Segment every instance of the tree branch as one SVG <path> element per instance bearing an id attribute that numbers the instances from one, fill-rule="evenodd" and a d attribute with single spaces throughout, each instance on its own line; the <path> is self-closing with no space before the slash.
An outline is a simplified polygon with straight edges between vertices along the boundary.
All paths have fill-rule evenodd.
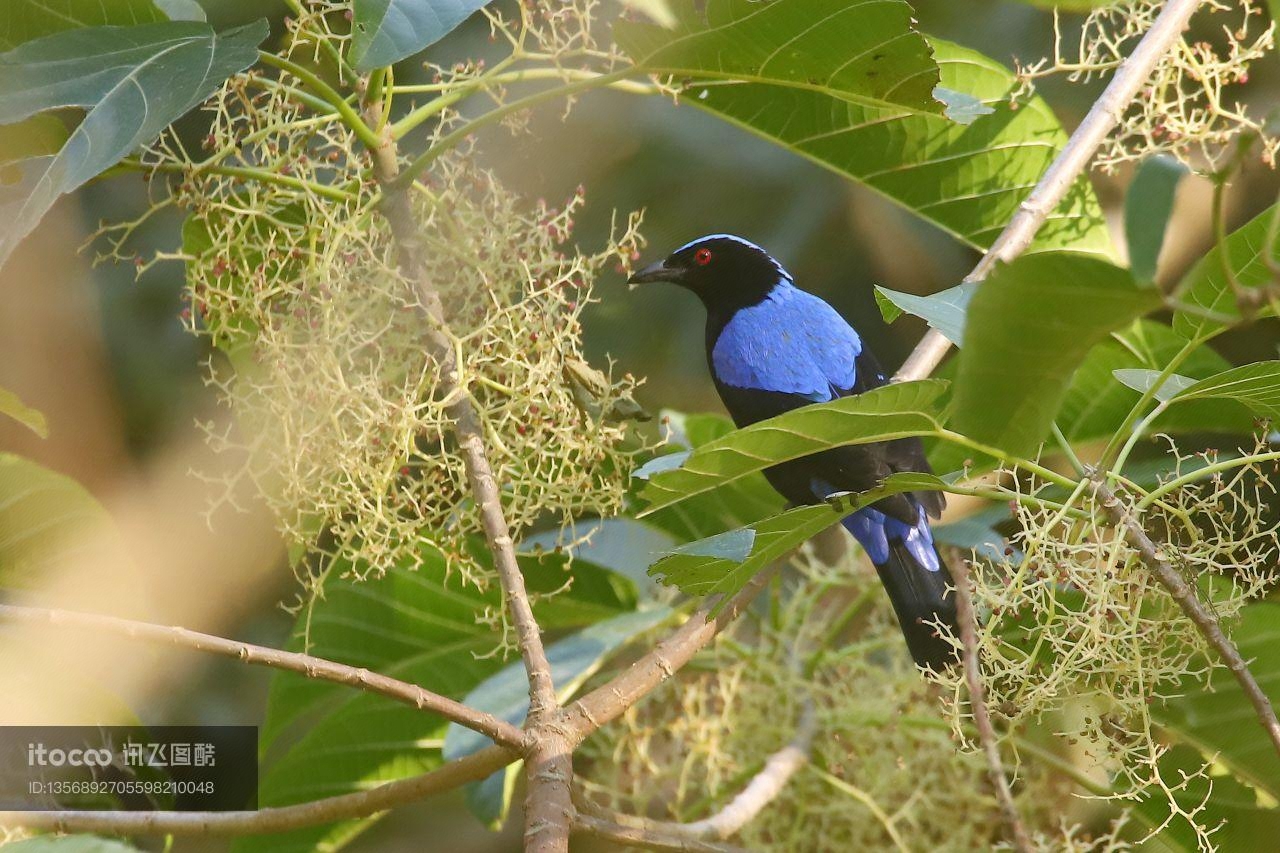
<path id="1" fill-rule="evenodd" d="M 0 827 L 67 833 L 101 833 L 127 835 L 238 835 L 282 832 L 342 820 L 365 817 L 485 778 L 519 758 L 516 753 L 499 746 L 491 746 L 422 775 L 386 783 L 373 788 L 296 805 L 266 808 L 255 811 L 227 812 L 50 811 L 44 812 L 0 812 Z"/>
<path id="2" fill-rule="evenodd" d="M 569 790 L 572 773 L 572 755 L 567 743 L 553 733 L 544 737 L 543 726 L 559 709 L 549 664 L 518 563 L 510 530 L 502 507 L 498 483 L 488 460 L 484 430 L 467 390 L 460 385 L 459 372 L 440 297 L 430 280 L 418 222 L 406 189 L 413 183 L 399 180 L 398 150 L 389 126 L 383 128 L 378 144 L 370 148 L 377 177 L 386 194 L 382 208 L 399 248 L 399 264 L 416 289 L 427 320 L 426 336 L 440 364 L 442 396 L 457 399 L 449 408 L 475 502 L 500 581 L 530 685 L 530 704 L 526 726 L 534 733 L 526 756 L 526 849 L 532 853 L 563 853 L 567 851 L 572 813 Z M 369 114 L 381 114 L 380 104 L 368 105 Z"/>
<path id="3" fill-rule="evenodd" d="M 1165 588 L 1232 672 L 1241 688 L 1252 704 L 1259 720 L 1276 750 L 1280 755 L 1280 723 L 1270 701 L 1259 685 L 1236 646 L 1223 632 L 1215 614 L 1200 602 L 1191 586 L 1163 555 L 1142 526 L 1106 484 L 1103 473 L 1095 470 L 1089 474 L 1094 497 L 1112 523 L 1124 533 L 1127 542 L 1137 551 L 1142 562 Z"/>
<path id="4" fill-rule="evenodd" d="M 443 717 L 482 734 L 499 744 L 521 753 L 525 752 L 529 745 L 526 732 L 490 714 L 410 683 L 364 669 L 301 653 L 291 652 L 227 639 L 174 626 L 166 626 L 103 615 L 40 607 L 0 604 L 0 620 L 107 632 L 135 639 L 196 650 L 236 659 L 248 664 L 266 666 L 368 691 Z"/>
<path id="5" fill-rule="evenodd" d="M 615 719 L 681 668 L 739 614 L 758 594 L 782 562 L 778 561 L 755 576 L 713 619 L 710 614 L 720 600 L 718 596 L 705 600 L 685 623 L 624 671 L 564 709 L 560 716 L 561 724 L 575 744 L 602 726 Z"/>
<path id="6" fill-rule="evenodd" d="M 1160 60 L 1181 37 L 1189 20 L 1203 0 L 1167 0 L 1161 12 L 1130 55 L 1116 71 L 1108 85 L 1014 216 L 964 281 L 979 282 L 985 279 L 997 261 L 1010 262 L 1026 249 L 1049 214 L 1056 209 L 1079 176 L 1087 169 L 1100 145 L 1117 124 L 1125 108 L 1138 94 Z M 918 344 L 895 377 L 896 382 L 929 377 L 952 344 L 940 333 L 932 328 Z"/>
<path id="7" fill-rule="evenodd" d="M 575 789 L 575 804 L 580 818 L 584 814 L 618 827 L 642 831 L 648 837 L 687 841 L 722 841 L 737 833 L 777 797 L 797 771 L 807 763 L 816 727 L 816 713 L 812 701 L 806 699 L 794 738 L 785 746 L 771 755 L 764 766 L 732 800 L 712 816 L 701 820 L 687 823 L 659 821 L 612 811 L 590 802 L 583 794 Z"/>
<path id="8" fill-rule="evenodd" d="M 678 836 L 667 836 L 652 830 L 610 822 L 606 819 L 580 813 L 575 817 L 574 826 L 575 831 L 627 846 L 660 851 L 682 851 L 686 853 L 747 853 L 746 849 L 720 843 Z"/>
<path id="9" fill-rule="evenodd" d="M 989 775 L 1000 809 L 1013 836 L 1014 847 L 1020 853 L 1031 853 L 1033 846 L 1019 815 L 1003 765 L 995 732 L 990 717 L 979 667 L 979 656 L 977 644 L 977 624 L 970 592 L 968 564 L 962 559 L 952 561 L 951 568 L 956 588 L 957 617 L 963 650 L 963 664 L 975 726 L 987 760 Z"/>

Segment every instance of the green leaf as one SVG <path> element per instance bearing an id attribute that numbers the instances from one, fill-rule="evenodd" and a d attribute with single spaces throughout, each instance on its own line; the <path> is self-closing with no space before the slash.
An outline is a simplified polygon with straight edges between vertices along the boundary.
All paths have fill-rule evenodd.
<path id="1" fill-rule="evenodd" d="M 1201 380 L 1179 390 L 1172 398 L 1177 403 L 1194 400 L 1225 399 L 1237 401 L 1247 407 L 1259 417 L 1280 424 L 1280 361 L 1265 361 L 1240 366 Z"/>
<path id="2" fill-rule="evenodd" d="M 590 626 L 548 646 L 546 652 L 558 698 L 562 704 L 568 701 L 619 647 L 636 636 L 666 621 L 673 611 L 668 607 L 661 607 L 623 614 Z M 462 699 L 464 704 L 490 713 L 518 727 L 524 724 L 530 700 L 528 677 L 522 661 L 515 661 L 482 682 Z M 468 802 L 476 816 L 487 825 L 500 824 L 505 817 L 512 788 L 508 778 L 511 774 L 509 769 L 495 773 L 490 779 L 472 784 Z M 489 745 L 490 741 L 484 736 L 466 727 L 450 723 L 444 740 L 443 755 L 445 760 L 452 760 L 470 755 Z"/>
<path id="3" fill-rule="evenodd" d="M 1097 259 L 1067 252 L 1025 256 L 996 269 L 971 300 L 966 327 L 966 345 L 959 353 L 953 428 L 975 439 L 1021 456 L 1034 455 L 1057 415 L 1072 377 L 1092 347 L 1114 331 L 1161 304 L 1157 291 L 1139 286 L 1127 271 Z"/>
<path id="4" fill-rule="evenodd" d="M 1268 233 L 1274 216 L 1280 215 L 1280 207 L 1273 206 L 1227 236 L 1224 245 L 1216 245 L 1198 261 L 1175 288 L 1183 303 L 1237 322 L 1240 316 L 1229 281 L 1224 272 L 1224 258 L 1240 286 L 1250 288 L 1271 282 L 1274 278 L 1266 259 L 1280 256 L 1280 237 L 1268 247 Z M 1175 311 L 1172 328 L 1185 338 L 1192 339 L 1210 337 L 1230 325 L 1225 320 L 1188 311 Z M 1259 316 L 1271 316 L 1275 310 L 1267 304 L 1259 312 Z"/>
<path id="5" fill-rule="evenodd" d="M 933 96 L 946 105 L 945 116 L 960 125 L 969 125 L 982 116 L 994 114 L 995 109 L 985 104 L 975 96 L 955 91 L 940 85 L 933 90 Z"/>
<path id="6" fill-rule="evenodd" d="M 1118 4 L 1121 0 L 1021 0 L 1025 3 L 1048 9 L 1056 8 L 1062 11 L 1075 12 L 1086 12 L 1094 9 Z"/>
<path id="7" fill-rule="evenodd" d="M 1143 160 L 1129 186 L 1125 201 L 1125 231 L 1128 244 L 1131 271 L 1137 280 L 1144 282 L 1154 281 L 1158 258 L 1164 241 L 1165 232 L 1173 207 L 1176 190 L 1180 181 L 1190 171 L 1181 163 L 1168 156 L 1153 156 Z"/>
<path id="8" fill-rule="evenodd" d="M 256 46 L 268 35 L 266 21 L 218 34 L 202 23 L 173 22 L 127 27 L 96 27 L 65 31 L 24 43 L 0 56 L 0 123 L 12 123 L 46 110 L 67 107 L 87 108 L 85 117 L 56 156 L 26 161 L 18 188 L 0 188 L 0 201 L 8 224 L 0 234 L 0 265 L 61 195 L 76 189 L 158 135 L 166 126 L 206 99 L 227 77 L 251 65 L 257 58 Z"/>
<path id="9" fill-rule="evenodd" d="M 1092 349 L 1076 372 L 1058 414 L 1057 422 L 1070 441 L 1081 442 L 1110 437 L 1120 426 L 1137 399 L 1129 388 L 1116 379 L 1117 370 L 1153 370 L 1161 373 L 1187 342 L 1166 324 L 1143 318 Z M 1189 404 L 1180 411 L 1169 411 L 1158 422 L 1159 428 L 1171 431 L 1202 430 L 1251 425 L 1252 418 L 1239 418 L 1226 407 Z M 1193 379 L 1205 378 L 1228 368 L 1230 364 L 1210 348 L 1200 346 L 1181 362 L 1179 373 Z"/>
<path id="10" fill-rule="evenodd" d="M 689 553 L 675 553 L 657 561 L 650 569 L 650 574 L 690 595 L 699 596 L 718 594 L 724 596 L 712 615 L 716 613 L 761 570 L 810 538 L 841 520 L 845 516 L 888 495 L 921 489 L 941 489 L 944 482 L 933 475 L 916 473 L 893 474 L 875 489 L 834 502 L 795 508 L 759 521 L 749 526 L 754 533 L 752 552 L 745 560 L 739 561 Z"/>
<path id="11" fill-rule="evenodd" d="M 14 454 L 0 453 L 0 577 L 7 588 L 26 585 L 48 567 L 75 553 L 83 544 L 87 531 L 107 525 L 110 519 L 102 506 L 79 484 L 70 478 Z"/>
<path id="12" fill-rule="evenodd" d="M 0 387 L 0 415 L 4 415 L 14 419 L 30 429 L 42 438 L 48 438 L 48 429 L 44 415 L 38 411 L 25 405 L 16 394 Z"/>
<path id="13" fill-rule="evenodd" d="M 195 0 L 154 0 L 155 4 L 169 20 L 202 21 L 206 21 L 207 17 L 203 7 Z"/>
<path id="14" fill-rule="evenodd" d="M 928 296 L 921 296 L 899 292 L 876 286 L 875 290 L 878 300 L 882 297 L 901 311 L 920 317 L 958 347 L 963 346 L 963 334 L 966 311 L 978 283 L 969 282 L 955 286 Z M 885 315 L 886 323 L 895 318 Z"/>
<path id="15" fill-rule="evenodd" d="M 653 525 L 627 518 L 610 518 L 576 522 L 565 529 L 543 532 L 525 538 L 520 544 L 520 551 L 528 555 L 551 551 L 569 554 L 576 560 L 584 561 L 620 574 L 632 581 L 643 592 L 653 584 L 645 572 L 646 567 L 658 556 L 675 548 L 678 543 L 670 534 Z"/>
<path id="16" fill-rule="evenodd" d="M 711 86 L 690 90 L 681 102 L 710 112 L 874 190 L 970 245 L 985 249 L 1009 221 L 1068 138 L 1045 101 L 1035 97 L 1015 110 L 1008 103 L 1016 82 L 1008 69 L 979 53 L 939 39 L 930 39 L 944 88 L 969 94 L 995 110 L 964 127 L 944 117 L 897 108 L 876 107 L 817 91 L 758 82 Z M 1087 180 L 1081 179 L 1039 231 L 1031 251 L 1063 247 L 1110 257 L 1110 239 L 1100 206 Z"/>
<path id="17" fill-rule="evenodd" d="M 1112 373 L 1120 383 L 1140 393 L 1145 393 L 1152 388 L 1162 375 L 1164 371 L 1151 369 L 1116 369 Z M 1171 374 L 1163 380 L 1153 396 L 1160 401 L 1166 401 L 1173 398 L 1181 391 L 1195 384 L 1196 380 L 1177 374 Z"/>
<path id="18" fill-rule="evenodd" d="M 22 43 L 57 32 L 80 28 L 109 25 L 127 26 L 163 22 L 165 17 L 152 0 L 6 0 L 0 7 L 0 51 L 6 51 Z"/>
<path id="19" fill-rule="evenodd" d="M 488 0 L 353 0 L 353 21 L 349 59 L 359 72 L 366 72 L 395 63 L 418 53 L 446 36 L 469 16 L 486 5 Z"/>
<path id="20" fill-rule="evenodd" d="M 688 80 L 698 99 L 710 98 L 709 89 L 699 90 L 704 81 L 741 81 L 815 93 L 826 98 L 839 98 L 874 107 L 888 107 L 938 115 L 944 106 L 932 95 L 941 78 L 926 40 L 914 28 L 911 8 L 905 0 L 850 2 L 846 0 L 774 0 L 765 4 L 748 0 L 673 0 L 671 5 L 678 22 L 672 29 L 646 23 L 620 21 L 613 29 L 619 44 L 643 71 Z"/>
<path id="21" fill-rule="evenodd" d="M 40 836 L 4 845 L 6 850 L 15 853 L 139 853 L 137 848 L 119 841 L 88 835 L 67 835 L 65 836 Z"/>
<path id="22" fill-rule="evenodd" d="M 865 393 L 805 407 L 750 425 L 696 449 L 681 467 L 654 475 L 640 495 L 650 503 L 642 515 L 735 481 L 775 464 L 842 445 L 861 444 L 932 433 L 942 428 L 934 405 L 946 388 L 946 383 L 936 379 L 888 385 Z"/>

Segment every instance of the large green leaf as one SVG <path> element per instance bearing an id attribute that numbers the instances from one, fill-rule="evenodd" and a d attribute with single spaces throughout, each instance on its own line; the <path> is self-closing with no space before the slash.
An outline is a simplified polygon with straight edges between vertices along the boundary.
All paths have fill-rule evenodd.
<path id="1" fill-rule="evenodd" d="M 664 584 L 675 586 L 687 594 L 700 596 L 722 594 L 721 607 L 759 572 L 775 560 L 785 557 L 789 552 L 855 510 L 891 494 L 921 489 L 936 490 L 944 487 L 944 482 L 930 474 L 905 473 L 891 475 L 876 489 L 827 504 L 797 507 L 748 526 L 755 533 L 750 554 L 743 561 L 715 555 L 714 551 L 686 547 L 655 562 L 649 571 Z"/>
<path id="2" fill-rule="evenodd" d="M 671 5 L 678 23 L 671 29 L 648 23 L 619 22 L 614 29 L 619 43 L 642 70 L 687 81 L 694 87 L 726 81 L 740 81 L 814 93 L 825 98 L 840 98 L 875 107 L 887 107 L 941 115 L 943 106 L 932 94 L 940 82 L 939 73 L 926 40 L 914 28 L 911 8 L 905 0 L 874 0 L 860 3 L 847 0 L 775 0 L 766 3 L 749 0 L 676 0 Z"/>
<path id="3" fill-rule="evenodd" d="M 690 89 L 682 102 L 704 109 L 869 187 L 971 245 L 986 248 L 1008 222 L 1068 138 L 1046 102 L 1036 97 L 1012 110 L 1008 99 L 1016 84 L 1009 70 L 979 53 L 938 39 L 931 39 L 943 89 L 969 94 L 995 110 L 964 127 L 943 116 L 899 108 L 870 106 L 847 97 L 786 85 L 784 81 L 709 85 Z M 1062 247 L 1109 257 L 1111 244 L 1099 204 L 1087 180 L 1080 180 L 1039 231 L 1031 251 Z M 631 31 L 623 26 L 618 33 L 625 46 Z M 830 59 L 817 56 L 812 61 L 821 65 Z M 640 30 L 656 40 L 657 32 Z"/>
<path id="4" fill-rule="evenodd" d="M 48 429 L 44 415 L 38 411 L 25 405 L 17 395 L 10 391 L 0 387 L 0 414 L 16 420 L 43 438 L 48 437 Z"/>
<path id="5" fill-rule="evenodd" d="M 974 296 L 969 307 L 965 329 L 965 346 L 959 353 L 953 428 L 974 438 L 1020 456 L 1034 455 L 1056 417 L 1073 375 L 1091 349 L 1113 331 L 1160 305 L 1157 291 L 1139 286 L 1127 271 L 1101 260 L 1072 253 L 1050 253 L 1023 257 L 996 269 Z"/>
<path id="6" fill-rule="evenodd" d="M 126 26 L 161 22 L 167 19 L 151 0 L 6 0 L 0 7 L 0 51 L 7 50 L 21 43 L 53 33 L 76 28 L 110 25 Z"/>
<path id="7" fill-rule="evenodd" d="M 1229 280 L 1224 271 L 1224 262 L 1233 271 L 1237 284 L 1243 287 L 1253 287 L 1273 281 L 1273 275 L 1267 261 L 1280 256 L 1280 236 L 1275 244 L 1267 245 L 1268 232 L 1275 216 L 1280 215 L 1280 208 L 1273 206 L 1227 236 L 1225 245 L 1216 245 L 1198 261 L 1177 286 L 1176 291 L 1184 303 L 1213 313 L 1206 316 L 1190 311 L 1174 312 L 1173 328 L 1185 338 L 1206 338 L 1225 328 L 1229 321 L 1236 322 L 1240 316 Z M 1269 304 L 1260 310 L 1261 317 L 1275 313 Z"/>
<path id="8" fill-rule="evenodd" d="M 946 383 L 937 379 L 889 385 L 861 394 L 829 402 L 807 406 L 749 426 L 699 447 L 677 468 L 654 475 L 640 495 L 651 503 L 644 515 L 696 494 L 701 494 L 776 464 L 842 445 L 869 443 L 937 432 L 941 427 L 935 403 L 946 389 Z"/>
<path id="9" fill-rule="evenodd" d="M 443 38 L 473 13 L 486 5 L 487 0 L 353 0 L 352 37 L 349 58 L 358 71 L 365 72 L 394 63 L 418 53 Z"/>
<path id="10" fill-rule="evenodd" d="M 0 203 L 7 220 L 0 234 L 0 265 L 60 196 L 75 189 L 155 138 L 165 127 L 207 98 L 228 77 L 256 61 L 257 46 L 267 35 L 266 21 L 262 21 L 221 34 L 201 23 L 173 22 L 127 27 L 97 27 L 69 30 L 26 42 L 0 56 L 0 125 L 15 122 L 47 110 L 68 107 L 86 108 L 86 116 L 56 155 L 22 163 L 22 180 L 13 187 L 0 188 Z"/>
<path id="11" fill-rule="evenodd" d="M 886 311 L 886 302 L 899 312 L 905 312 L 924 319 L 929 326 L 937 330 L 958 347 L 963 345 L 963 331 L 968 305 L 979 283 L 967 282 L 927 296 L 923 296 L 895 291 L 878 286 L 874 289 L 886 322 L 896 319 L 897 314 Z"/>
<path id="12" fill-rule="evenodd" d="M 119 841 L 87 835 L 69 835 L 67 836 L 40 836 L 4 845 L 5 849 L 11 853 L 139 853 L 137 848 Z"/>

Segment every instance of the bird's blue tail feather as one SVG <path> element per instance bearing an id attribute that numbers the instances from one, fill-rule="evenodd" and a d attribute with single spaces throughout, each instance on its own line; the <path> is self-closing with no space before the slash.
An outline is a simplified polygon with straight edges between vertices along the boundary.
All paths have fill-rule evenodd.
<path id="1" fill-rule="evenodd" d="M 953 580 L 935 548 L 924 509 L 918 506 L 919 521 L 913 526 L 888 516 L 870 506 L 844 518 L 843 524 L 864 548 L 875 566 L 893 605 L 911 653 L 918 665 L 940 669 L 956 660 L 954 648 L 938 634 L 937 624 L 947 625 L 957 634 Z"/>

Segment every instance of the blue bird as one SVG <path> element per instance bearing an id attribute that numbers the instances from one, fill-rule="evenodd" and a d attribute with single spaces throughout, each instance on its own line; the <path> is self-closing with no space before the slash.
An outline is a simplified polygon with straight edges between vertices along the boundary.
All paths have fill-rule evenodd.
<path id="1" fill-rule="evenodd" d="M 631 276 L 630 283 L 665 281 L 679 285 L 697 294 L 707 311 L 706 352 L 713 381 L 734 422 L 740 427 L 804 406 L 864 392 L 886 384 L 885 375 L 854 329 L 825 300 L 798 288 L 782 265 L 756 244 L 730 234 L 701 237 Z M 939 669 L 955 660 L 953 647 L 938 636 L 935 623 L 956 627 L 953 581 L 933 542 L 928 517 L 939 517 L 945 501 L 939 492 L 922 491 L 889 496 L 844 518 L 843 523 L 869 555 L 892 602 L 912 656 L 918 665 Z M 763 472 L 773 487 L 793 505 L 816 504 L 839 492 L 866 492 L 894 472 L 930 470 L 918 437 L 841 447 L 770 467 Z"/>

